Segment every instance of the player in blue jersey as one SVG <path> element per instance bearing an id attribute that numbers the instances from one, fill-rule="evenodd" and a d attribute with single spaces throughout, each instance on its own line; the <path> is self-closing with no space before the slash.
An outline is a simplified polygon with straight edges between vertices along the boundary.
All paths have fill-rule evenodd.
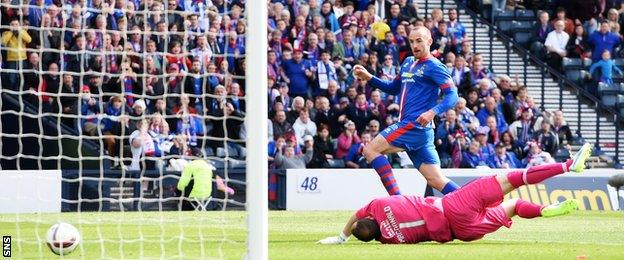
<path id="1" fill-rule="evenodd" d="M 389 94 L 397 96 L 400 107 L 399 122 L 387 127 L 364 148 L 364 154 L 367 160 L 378 173 L 384 186 L 390 195 L 400 195 L 400 190 L 394 178 L 391 165 L 383 154 L 394 153 L 405 150 L 417 169 L 423 174 L 429 185 L 445 194 L 453 191 L 458 188 L 456 184 L 441 174 L 439 157 L 434 146 L 434 133 L 432 121 L 436 115 L 441 114 L 454 107 L 458 99 L 457 89 L 445 65 L 430 54 L 430 47 L 433 42 L 430 31 L 424 27 L 418 27 L 411 31 L 408 39 L 414 56 L 406 58 L 401 67 L 397 78 L 391 81 L 382 80 L 372 75 L 362 65 L 356 65 L 353 70 L 356 77 L 368 81 L 371 86 L 378 88 Z M 440 103 L 436 103 L 441 90 L 444 94 L 444 98 Z"/>

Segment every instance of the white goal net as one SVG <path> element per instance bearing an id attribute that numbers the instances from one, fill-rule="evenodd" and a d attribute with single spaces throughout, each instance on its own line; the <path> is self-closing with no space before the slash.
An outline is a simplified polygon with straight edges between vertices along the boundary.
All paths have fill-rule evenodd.
<path id="1" fill-rule="evenodd" d="M 1 67 L 0 72 L 0 235 L 10 237 L 13 258 L 49 258 L 53 255 L 46 245 L 46 232 L 56 222 L 66 222 L 75 226 L 82 236 L 82 241 L 71 256 L 84 259 L 105 258 L 217 258 L 266 257 L 267 172 L 266 151 L 266 98 L 266 52 L 266 1 L 224 0 L 89 0 L 2 0 L 0 4 Z"/>

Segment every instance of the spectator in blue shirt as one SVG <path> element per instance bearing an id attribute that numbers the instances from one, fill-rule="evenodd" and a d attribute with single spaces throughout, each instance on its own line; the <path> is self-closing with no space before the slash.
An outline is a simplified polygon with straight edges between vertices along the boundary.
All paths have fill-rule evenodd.
<path id="1" fill-rule="evenodd" d="M 398 3 L 400 6 L 400 12 L 404 17 L 408 17 L 410 19 L 418 19 L 418 14 L 415 6 L 412 2 L 412 1 L 405 0 L 399 0 Z"/>
<path id="2" fill-rule="evenodd" d="M 551 155 L 556 153 L 559 147 L 559 139 L 557 134 L 552 130 L 550 122 L 547 118 L 541 121 L 541 129 L 534 133 L 533 140 L 540 144 L 540 148 L 545 151 L 551 154 Z"/>
<path id="3" fill-rule="evenodd" d="M 488 164 L 490 168 L 502 169 L 506 169 L 521 168 L 521 163 L 516 157 L 513 153 L 507 152 L 505 144 L 500 141 L 496 146 L 495 150 L 495 154 L 490 157 Z"/>
<path id="4" fill-rule="evenodd" d="M 481 147 L 478 141 L 472 141 L 469 146 L 467 151 L 463 152 L 462 159 L 460 166 L 462 168 L 475 168 L 478 166 L 487 166 L 487 158 L 482 154 L 480 150 Z"/>
<path id="5" fill-rule="evenodd" d="M 125 106 L 123 96 L 113 96 L 105 106 L 104 111 L 108 117 L 102 119 L 103 126 L 102 128 L 102 132 L 109 132 L 111 133 L 116 132 L 113 134 L 118 134 L 116 130 L 119 126 L 120 117 L 122 114 L 122 107 Z"/>
<path id="6" fill-rule="evenodd" d="M 42 0 L 35 0 L 30 3 L 32 5 L 28 10 L 28 17 L 27 17 L 30 24 L 30 26 L 36 27 L 40 27 L 43 15 L 46 11 L 46 7 L 44 1 Z"/>
<path id="7" fill-rule="evenodd" d="M 98 115 L 100 112 L 99 106 L 100 107 L 99 103 L 91 94 L 90 88 L 85 84 L 81 89 L 80 97 L 81 97 L 80 101 L 76 105 L 80 112 L 80 118 L 78 127 L 84 133 L 91 136 L 95 136 L 99 134 L 100 122 Z"/>
<path id="8" fill-rule="evenodd" d="M 389 26 L 392 32 L 392 33 L 396 33 L 396 29 L 399 24 L 404 21 L 405 21 L 409 20 L 401 14 L 401 8 L 399 4 L 400 3 L 395 3 L 390 6 L 390 12 L 388 17 L 386 17 L 385 21 Z"/>
<path id="9" fill-rule="evenodd" d="M 284 136 L 277 136 L 275 137 L 275 141 L 271 140 L 270 141 L 268 145 L 268 157 L 269 161 L 273 161 L 276 154 L 277 153 L 282 150 L 286 143 Z"/>
<path id="10" fill-rule="evenodd" d="M 394 34 L 390 31 L 385 34 L 385 39 L 381 41 L 377 41 L 376 39 L 373 39 L 370 46 L 370 49 L 377 52 L 377 56 L 379 60 L 384 60 L 386 55 L 391 55 L 393 59 L 394 65 L 400 65 L 399 52 L 399 48 L 395 42 L 394 44 Z"/>
<path id="11" fill-rule="evenodd" d="M 606 50 L 613 54 L 615 47 L 619 45 L 621 41 L 618 35 L 610 31 L 610 27 L 609 22 L 605 20 L 600 25 L 600 30 L 593 33 L 589 36 L 588 42 L 592 47 L 592 61 L 597 62 L 601 59 L 602 53 Z"/>
<path id="12" fill-rule="evenodd" d="M 245 49 L 244 42 L 239 41 L 238 34 L 234 31 L 230 31 L 229 34 L 227 46 L 225 48 L 228 55 L 227 58 L 229 66 L 229 71 L 234 71 L 237 62 L 241 60 L 245 55 Z"/>
<path id="13" fill-rule="evenodd" d="M 321 6 L 321 13 L 320 13 L 325 20 L 325 28 L 331 29 L 330 30 L 335 33 L 340 30 L 340 26 L 336 17 L 336 16 L 333 11 L 333 4 L 329 1 L 324 1 L 322 5 Z"/>
<path id="14" fill-rule="evenodd" d="M 485 100 L 485 106 L 478 111 L 476 115 L 479 120 L 481 126 L 485 126 L 487 122 L 487 118 L 490 116 L 495 116 L 498 130 L 501 133 L 507 131 L 508 125 L 503 116 L 501 112 L 496 108 L 496 103 L 493 97 L 487 97 Z"/>
<path id="15" fill-rule="evenodd" d="M 346 167 L 351 168 L 370 168 L 369 164 L 366 161 L 366 159 L 363 154 L 363 148 L 372 140 L 370 133 L 364 132 L 361 136 L 361 142 L 353 144 L 344 158 L 345 163 Z"/>
<path id="16" fill-rule="evenodd" d="M 184 81 L 184 92 L 191 95 L 190 102 L 190 106 L 195 108 L 198 113 L 202 113 L 204 107 L 202 99 L 202 94 L 211 91 L 210 87 L 205 81 L 206 77 L 202 76 L 201 66 L 201 62 L 198 58 L 192 61 L 190 73 L 185 76 Z"/>
<path id="17" fill-rule="evenodd" d="M 370 3 L 371 2 L 373 1 L 369 0 L 353 0 L 353 1 L 355 4 L 355 10 L 358 11 L 365 11 Z"/>
<path id="18" fill-rule="evenodd" d="M 450 9 L 448 12 L 448 16 L 449 20 L 447 24 L 447 30 L 451 37 L 450 47 L 452 48 L 454 53 L 461 53 L 461 44 L 465 38 L 466 32 L 465 28 L 462 23 L 457 20 L 458 14 L 456 9 Z"/>
<path id="19" fill-rule="evenodd" d="M 609 50 L 604 50 L 602 54 L 602 59 L 599 61 L 592 64 L 589 71 L 590 77 L 594 74 L 595 69 L 599 68 L 601 72 L 600 82 L 602 82 L 609 85 L 613 84 L 612 71 L 614 70 L 621 75 L 623 75 L 623 73 L 615 64 L 614 60 L 612 60 Z"/>
<path id="20" fill-rule="evenodd" d="M 287 60 L 282 63 L 283 68 L 285 76 L 284 81 L 289 83 L 289 90 L 290 90 L 288 94 L 292 97 L 298 96 L 307 97 L 308 93 L 309 79 L 313 77 L 313 73 L 311 69 L 311 66 L 308 61 L 303 59 L 303 54 L 301 49 L 295 49 L 293 55 L 293 59 Z"/>
<path id="21" fill-rule="evenodd" d="M 103 125 L 102 130 L 103 135 L 104 133 L 104 141 L 108 155 L 113 157 L 117 156 L 117 152 L 119 149 L 117 145 L 119 141 L 119 139 L 114 137 L 121 136 L 123 130 L 130 132 L 128 127 L 127 129 L 127 124 L 129 121 L 128 117 L 122 114 L 122 110 L 125 105 L 125 102 L 122 95 L 116 95 L 111 98 L 104 108 L 104 112 L 107 117 L 103 118 L 102 121 Z"/>
<path id="22" fill-rule="evenodd" d="M 479 142 L 480 148 L 480 152 L 486 162 L 490 157 L 491 155 L 495 154 L 494 147 L 495 146 L 488 141 L 489 140 L 490 128 L 486 126 L 481 126 L 483 127 L 478 127 L 474 139 L 475 141 Z"/>

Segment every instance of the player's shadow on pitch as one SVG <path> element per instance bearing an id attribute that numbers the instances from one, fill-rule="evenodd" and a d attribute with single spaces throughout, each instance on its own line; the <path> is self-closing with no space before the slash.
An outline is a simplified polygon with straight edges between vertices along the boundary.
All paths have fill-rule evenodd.
<path id="1" fill-rule="evenodd" d="M 520 244 L 524 244 L 527 242 L 517 241 L 502 241 L 482 240 L 467 242 L 457 240 L 448 243 L 426 242 L 419 243 L 415 244 L 382 244 L 378 242 L 361 242 L 357 241 L 354 243 L 346 243 L 341 246 L 360 246 L 367 245 L 365 246 L 373 245 L 396 246 L 447 246 L 451 247 L 460 246 L 473 246 L 477 244 L 482 245 L 499 245 L 503 244 L 505 245 Z M 270 241 L 270 243 L 315 243 L 316 245 L 316 241 L 304 240 L 285 240 L 283 241 Z M 540 241 L 535 241 L 536 243 Z"/>

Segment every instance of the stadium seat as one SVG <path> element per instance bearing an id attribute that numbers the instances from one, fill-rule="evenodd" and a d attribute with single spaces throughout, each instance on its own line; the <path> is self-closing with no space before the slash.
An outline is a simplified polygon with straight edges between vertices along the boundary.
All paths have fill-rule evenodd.
<path id="1" fill-rule="evenodd" d="M 481 13 L 480 14 L 486 19 L 490 21 L 491 21 L 491 9 L 492 9 L 490 4 L 486 5 L 483 5 L 484 8 L 481 9 Z"/>
<path id="2" fill-rule="evenodd" d="M 512 24 L 512 30 L 513 32 L 530 31 L 534 24 L 534 21 L 513 21 Z"/>
<path id="3" fill-rule="evenodd" d="M 225 149 L 221 147 L 218 147 L 216 152 L 218 157 L 225 158 L 226 156 Z M 238 151 L 235 149 L 228 149 L 228 155 L 229 157 L 233 157 L 235 158 L 239 157 Z"/>
<path id="4" fill-rule="evenodd" d="M 613 73 L 615 74 L 612 74 L 612 77 L 614 84 L 619 84 L 624 83 L 624 76 L 617 73 Z"/>
<path id="5" fill-rule="evenodd" d="M 583 69 L 587 70 L 588 72 L 592 64 L 592 60 L 589 58 L 584 58 L 582 62 L 583 62 Z"/>
<path id="6" fill-rule="evenodd" d="M 582 83 L 583 79 L 584 79 L 583 75 L 584 75 L 583 71 L 577 69 L 575 70 L 565 70 L 565 74 L 567 78 L 576 83 Z"/>
<path id="7" fill-rule="evenodd" d="M 618 58 L 614 60 L 615 65 L 619 68 L 619 69 L 624 70 L 624 59 L 622 58 Z M 614 76 L 618 74 L 616 73 L 614 73 Z"/>
<path id="8" fill-rule="evenodd" d="M 502 31 L 506 34 L 508 35 L 511 33 L 513 24 L 514 21 L 496 21 L 496 26 Z"/>
<path id="9" fill-rule="evenodd" d="M 345 163 L 343 159 L 328 159 L 329 168 L 345 168 Z"/>
<path id="10" fill-rule="evenodd" d="M 583 82 L 582 88 L 590 93 L 592 96 L 597 98 L 600 99 L 600 96 L 598 92 L 598 88 L 597 83 L 592 80 L 593 81 L 587 81 Z"/>
<path id="11" fill-rule="evenodd" d="M 132 158 L 132 153 L 130 145 L 124 145 L 123 147 L 123 151 L 121 157 L 130 158 Z"/>
<path id="12" fill-rule="evenodd" d="M 225 149 L 221 147 L 218 147 L 216 150 L 216 155 L 221 158 L 224 158 L 225 156 Z"/>
<path id="13" fill-rule="evenodd" d="M 507 10 L 503 10 L 505 11 L 499 12 L 496 16 L 496 20 L 499 21 L 510 21 L 514 20 L 515 16 L 513 11 Z"/>
<path id="14" fill-rule="evenodd" d="M 525 21 L 535 21 L 536 19 L 535 14 L 533 10 L 517 9 L 516 8 L 515 13 L 516 20 Z"/>
<path id="15" fill-rule="evenodd" d="M 624 115 L 624 95 L 621 94 L 617 96 L 616 104 L 616 108 L 618 112 L 622 115 Z"/>
<path id="16" fill-rule="evenodd" d="M 527 30 L 528 31 L 518 31 L 514 32 L 513 36 L 514 40 L 515 41 L 519 44 L 520 44 L 526 48 L 529 44 L 529 40 L 531 36 L 531 32 Z"/>
<path id="17" fill-rule="evenodd" d="M 229 160 L 229 168 L 238 169 L 245 169 L 246 167 L 246 161 L 242 160 Z"/>
<path id="18" fill-rule="evenodd" d="M 586 142 L 586 141 L 582 136 L 581 132 L 578 128 L 575 132 L 575 135 L 573 137 L 572 142 L 571 144 L 576 146 L 580 146 Z"/>
<path id="19" fill-rule="evenodd" d="M 224 161 L 219 159 L 214 159 L 216 160 L 211 160 L 211 164 L 216 168 L 218 169 L 222 169 L 226 166 L 225 165 Z"/>
<path id="20" fill-rule="evenodd" d="M 207 133 L 211 133 L 212 129 L 213 131 L 214 126 L 213 122 L 207 122 L 205 125 L 204 130 L 201 132 Z"/>
<path id="21" fill-rule="evenodd" d="M 609 106 L 614 107 L 617 101 L 619 92 L 620 92 L 623 85 L 608 85 L 603 83 L 599 83 L 598 88 L 598 93 L 600 97 L 603 104 Z"/>
<path id="22" fill-rule="evenodd" d="M 559 148 L 555 154 L 555 160 L 558 162 L 565 162 L 568 158 L 569 160 L 571 155 L 569 151 L 570 150 L 568 150 L 564 148 Z"/>
<path id="23" fill-rule="evenodd" d="M 579 58 L 563 58 L 562 65 L 564 69 L 567 73 L 568 70 L 579 70 L 581 69 L 583 64 L 582 63 L 583 61 Z"/>

